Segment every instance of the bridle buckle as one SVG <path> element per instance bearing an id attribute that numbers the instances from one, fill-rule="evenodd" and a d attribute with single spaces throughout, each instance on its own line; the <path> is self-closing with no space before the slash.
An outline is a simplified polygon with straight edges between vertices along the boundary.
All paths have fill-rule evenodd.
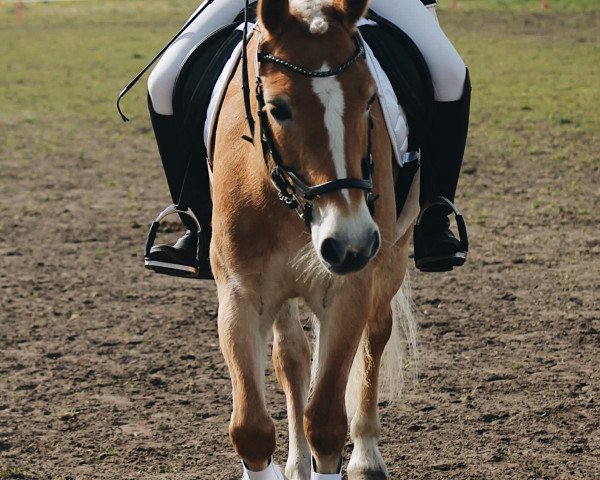
<path id="1" fill-rule="evenodd" d="M 272 182 L 276 188 L 279 200 L 287 207 L 291 209 L 298 209 L 299 205 L 299 202 L 296 196 L 294 187 L 283 175 L 280 168 L 276 166 L 271 173 L 271 178 Z"/>

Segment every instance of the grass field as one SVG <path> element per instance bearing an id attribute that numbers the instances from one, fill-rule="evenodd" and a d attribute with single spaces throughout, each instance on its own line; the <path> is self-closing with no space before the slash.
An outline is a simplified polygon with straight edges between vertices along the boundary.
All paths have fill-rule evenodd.
<path id="1" fill-rule="evenodd" d="M 132 123 L 122 124 L 114 106 L 118 92 L 172 35 L 195 7 L 194 1 L 91 1 L 26 4 L 24 26 L 16 27 L 14 3 L 0 2 L 0 263 L 0 479 L 161 478 L 191 480 L 200 466 L 210 478 L 238 478 L 238 465 L 227 438 L 230 384 L 216 343 L 214 286 L 176 283 L 181 289 L 173 294 L 171 280 L 146 276 L 139 259 L 147 222 L 169 201 L 146 112 L 144 82 L 123 101 Z M 598 309 L 600 162 L 600 5 L 597 0 L 550 0 L 550 9 L 542 10 L 537 0 L 459 0 L 459 12 L 450 12 L 450 0 L 440 0 L 440 20 L 470 68 L 473 82 L 472 124 L 458 200 L 471 228 L 472 254 L 463 271 L 440 277 L 414 274 L 415 300 L 420 309 L 423 346 L 420 382 L 408 390 L 406 406 L 383 406 L 386 437 L 382 445 L 393 478 L 430 479 L 597 479 L 600 456 L 598 389 L 600 315 Z M 282 398 L 274 395 L 269 406 L 281 413 Z M 283 414 L 277 414 L 278 430 L 283 430 Z M 279 457 L 286 439 L 280 436 Z"/>
<path id="2" fill-rule="evenodd" d="M 184 20 L 196 3 L 192 1 L 91 1 L 27 5 L 24 28 L 15 27 L 13 4 L 0 4 L 1 79 L 0 84 L 1 120 L 7 127 L 0 132 L 1 143 L 15 156 L 14 150 L 32 155 L 45 151 L 63 154 L 88 150 L 86 132 L 95 131 L 94 140 L 102 138 L 113 143 L 143 141 L 146 148 L 151 148 L 143 82 L 124 101 L 125 108 L 134 120 L 130 125 L 120 125 L 114 106 L 116 95 L 128 80 L 153 56 Z M 483 152 L 474 152 L 473 161 L 483 158 L 501 172 L 510 171 L 510 163 L 529 156 L 549 162 L 572 162 L 574 154 L 580 166 L 597 165 L 598 128 L 600 121 L 597 97 L 600 74 L 600 52 L 596 31 L 600 8 L 594 9 L 594 1 L 553 1 L 551 10 L 542 11 L 537 1 L 500 0 L 492 1 L 469 0 L 460 3 L 464 10 L 454 14 L 447 11 L 448 1 L 441 1 L 441 16 L 448 32 L 470 67 L 474 83 L 473 138 L 481 132 L 486 138 Z M 129 190 L 116 178 L 109 182 L 114 184 L 116 194 Z M 577 180 L 565 180 L 568 194 L 578 190 Z M 33 138 L 23 139 L 31 130 L 39 131 Z M 497 158 L 500 149 L 509 162 Z M 554 208 L 557 202 L 552 201 L 543 208 Z M 589 205 L 578 209 L 585 213 Z"/>
<path id="3" fill-rule="evenodd" d="M 458 0 L 457 4 L 460 11 L 509 11 L 524 13 L 529 13 L 540 12 L 542 4 L 540 0 Z M 594 0 L 548 0 L 548 11 L 560 12 L 589 11 L 597 9 L 599 4 Z M 441 10 L 448 10 L 451 6 L 451 0 L 438 0 L 438 5 Z"/>

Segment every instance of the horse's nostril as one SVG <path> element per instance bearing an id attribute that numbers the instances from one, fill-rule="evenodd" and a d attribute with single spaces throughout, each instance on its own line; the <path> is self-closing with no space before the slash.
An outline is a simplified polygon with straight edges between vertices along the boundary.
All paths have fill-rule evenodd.
<path id="1" fill-rule="evenodd" d="M 379 231 L 375 231 L 373 236 L 373 240 L 372 245 L 370 251 L 370 255 L 369 255 L 372 259 L 377 253 L 380 247 L 381 242 L 380 237 Z"/>
<path id="2" fill-rule="evenodd" d="M 340 242 L 334 238 L 330 237 L 324 240 L 321 245 L 321 254 L 324 260 L 328 263 L 333 266 L 339 265 L 344 261 L 346 252 L 341 242 Z"/>

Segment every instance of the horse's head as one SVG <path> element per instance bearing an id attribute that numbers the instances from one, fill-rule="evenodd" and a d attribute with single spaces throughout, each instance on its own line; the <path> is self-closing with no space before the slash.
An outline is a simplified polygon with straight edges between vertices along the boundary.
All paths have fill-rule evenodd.
<path id="1" fill-rule="evenodd" d="M 282 177 L 293 185 L 297 193 L 307 186 L 325 186 L 322 190 L 299 196 L 301 203 L 308 197 L 308 221 L 313 245 L 320 259 L 329 270 L 340 275 L 362 269 L 377 253 L 381 243 L 379 230 L 372 217 L 373 202 L 370 160 L 370 108 L 376 97 L 376 85 L 369 72 L 360 44 L 355 35 L 356 23 L 365 12 L 369 0 L 260 0 L 258 8 L 262 34 L 259 74 L 264 94 L 264 118 L 275 155 L 285 167 Z M 321 77 L 315 73 L 328 72 Z"/>

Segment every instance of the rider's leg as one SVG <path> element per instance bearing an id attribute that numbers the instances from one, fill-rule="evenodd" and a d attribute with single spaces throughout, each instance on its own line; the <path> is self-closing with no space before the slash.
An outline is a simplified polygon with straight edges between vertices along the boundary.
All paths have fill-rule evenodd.
<path id="1" fill-rule="evenodd" d="M 172 101 L 173 91 L 179 70 L 186 58 L 193 48 L 219 28 L 232 22 L 244 7 L 244 0 L 214 0 L 203 12 L 167 50 L 151 73 L 148 80 L 148 88 L 152 104 L 156 112 L 161 115 L 173 116 L 173 106 Z"/>
<path id="2" fill-rule="evenodd" d="M 422 157 L 421 194 L 421 206 L 434 201 L 441 196 L 453 203 L 465 148 L 469 121 L 471 86 L 469 75 L 467 70 L 462 97 L 454 102 L 435 102 L 435 112 L 429 134 L 421 149 Z M 450 271 L 453 267 L 462 265 L 466 259 L 466 249 L 454 236 L 450 230 L 448 215 L 452 212 L 447 206 L 439 205 L 428 210 L 423 214 L 419 226 L 415 228 L 415 261 L 418 268 L 423 271 Z"/>
<path id="3" fill-rule="evenodd" d="M 164 54 L 150 75 L 148 82 L 150 116 L 173 203 L 178 203 L 190 156 L 195 153 L 186 142 L 180 124 L 173 118 L 173 92 L 178 73 L 184 61 L 195 46 L 219 28 L 233 21 L 244 5 L 244 0 L 214 0 Z M 175 245 L 157 245 L 152 249 L 151 258 L 163 265 L 170 265 L 175 269 L 172 273 L 177 274 L 181 265 L 191 269 L 196 263 L 196 226 L 188 217 L 181 217 L 188 231 Z M 210 205 L 198 198 L 188 198 L 190 206 L 202 225 L 206 230 L 210 222 Z M 207 173 L 194 162 L 190 166 L 192 170 L 190 174 L 196 184 L 201 183 L 203 192 L 209 192 Z"/>
<path id="4" fill-rule="evenodd" d="M 184 138 L 184 133 L 180 125 L 173 116 L 157 114 L 149 97 L 148 100 L 149 113 L 167 180 L 173 203 L 179 203 L 179 198 L 190 157 L 193 153 Z M 184 276 L 198 276 L 199 272 L 197 263 L 198 245 L 197 226 L 189 217 L 181 215 L 181 219 L 187 229 L 186 234 L 179 239 L 175 245 L 153 245 L 145 266 L 158 272 Z M 188 199 L 190 207 L 200 222 L 204 231 L 208 232 L 210 221 L 210 203 L 198 201 L 193 198 Z M 199 157 L 196 162 L 190 163 L 190 178 L 203 189 L 207 192 L 209 188 L 208 173 L 197 164 L 203 160 Z"/>
<path id="5" fill-rule="evenodd" d="M 435 3 L 419 0 L 372 0 L 371 7 L 377 14 L 392 22 L 405 32 L 415 43 L 425 58 L 431 74 L 434 86 L 435 100 L 439 102 L 450 102 L 458 100 L 462 95 L 466 72 L 465 65 L 460 56 L 437 22 L 435 16 L 430 13 L 424 3 Z"/>
<path id="6" fill-rule="evenodd" d="M 434 4 L 434 0 L 403 0 L 399 2 L 392 0 L 372 0 L 371 6 L 376 13 L 388 19 L 407 33 L 419 48 L 427 63 L 433 80 L 435 99 L 435 115 L 428 139 L 422 147 L 421 204 L 434 201 L 442 195 L 453 202 L 467 138 L 470 104 L 470 85 L 465 64 L 438 24 L 435 16 L 423 4 Z M 449 229 L 448 210 L 438 208 L 429 210 L 422 220 L 422 235 L 415 235 L 415 260 L 419 269 L 426 271 L 445 271 L 464 263 L 466 252 L 461 252 L 461 245 Z"/>

